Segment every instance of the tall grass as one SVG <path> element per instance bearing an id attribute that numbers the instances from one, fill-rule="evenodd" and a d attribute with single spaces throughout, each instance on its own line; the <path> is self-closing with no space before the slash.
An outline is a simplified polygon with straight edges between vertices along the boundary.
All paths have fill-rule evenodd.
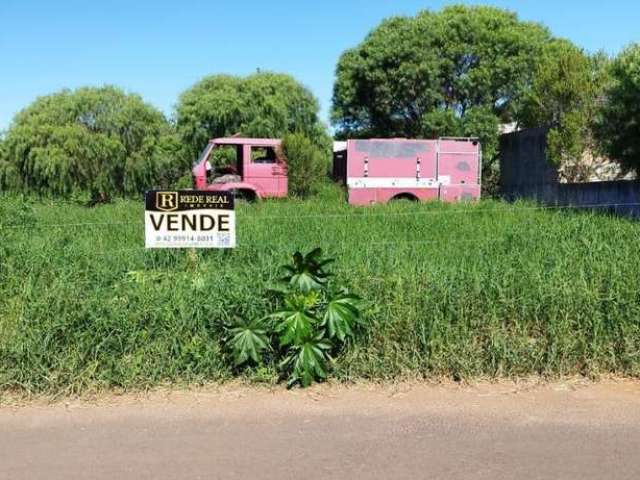
<path id="1" fill-rule="evenodd" d="M 545 376 L 614 374 L 640 376 L 640 258 L 638 254 L 639 223 L 599 214 L 537 209 L 532 205 L 483 202 L 478 205 L 402 204 L 361 208 L 349 207 L 335 188 L 326 188 L 317 200 L 270 201 L 238 207 L 238 248 L 232 251 L 147 251 L 143 249 L 143 202 L 125 201 L 93 208 L 57 202 L 27 204 L 13 196 L 0 199 L 0 225 L 19 223 L 25 227 L 0 229 L 0 392 L 12 390 L 40 393 L 74 393 L 109 388 L 141 388 L 167 382 L 195 383 L 228 379 L 235 374 L 223 345 L 224 324 L 236 318 L 252 318 L 264 315 L 270 309 L 263 292 L 278 278 L 277 267 L 296 249 L 307 250 L 319 245 L 337 259 L 335 268 L 338 279 L 372 302 L 363 331 L 345 353 L 336 359 L 334 375 L 341 379 L 389 379 L 442 376 L 457 378 L 517 376 L 536 374 Z M 242 372 L 250 378 L 271 380 L 276 377 L 274 365 Z M 76 224 L 67 228 L 47 225 Z"/>

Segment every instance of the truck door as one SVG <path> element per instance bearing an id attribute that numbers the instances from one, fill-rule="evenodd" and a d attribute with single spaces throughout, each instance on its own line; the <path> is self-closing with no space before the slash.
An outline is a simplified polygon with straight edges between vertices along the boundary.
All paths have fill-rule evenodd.
<path id="1" fill-rule="evenodd" d="M 455 201 L 476 199 L 480 197 L 481 146 L 478 141 L 457 139 L 441 139 L 439 143 L 439 155 L 438 164 L 439 178 L 441 183 L 440 198 L 445 201 Z"/>
<path id="2" fill-rule="evenodd" d="M 283 162 L 278 161 L 277 154 L 273 146 L 253 146 L 249 146 L 245 163 L 246 167 L 245 177 L 245 181 L 254 184 L 261 195 L 269 197 L 274 196 L 286 196 L 286 166 Z"/>

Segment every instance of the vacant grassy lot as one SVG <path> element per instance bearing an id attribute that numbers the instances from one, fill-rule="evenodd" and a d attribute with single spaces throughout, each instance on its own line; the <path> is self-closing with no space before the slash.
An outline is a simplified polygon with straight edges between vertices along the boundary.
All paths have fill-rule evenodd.
<path id="1" fill-rule="evenodd" d="M 166 382 L 188 383 L 227 379 L 234 375 L 222 341 L 225 321 L 263 316 L 269 306 L 263 294 L 278 276 L 277 267 L 295 250 L 321 246 L 338 259 L 335 268 L 338 279 L 373 303 L 366 315 L 366 326 L 348 351 L 336 359 L 333 375 L 341 379 L 385 379 L 442 376 L 454 377 L 587 374 L 640 375 L 640 257 L 638 253 L 639 224 L 628 220 L 592 214 L 538 209 L 531 204 L 511 205 L 490 201 L 479 205 L 401 204 L 364 208 L 348 207 L 335 191 L 328 189 L 318 200 L 271 202 L 240 206 L 238 216 L 238 248 L 232 251 L 144 251 L 141 201 L 121 201 L 91 209 L 69 203 L 35 203 L 25 206 L 16 198 L 0 198 L 0 295 L 0 390 L 45 393 L 69 393 L 107 388 L 138 388 Z M 242 372 L 252 380 L 271 381 L 278 377 L 274 365 Z"/>

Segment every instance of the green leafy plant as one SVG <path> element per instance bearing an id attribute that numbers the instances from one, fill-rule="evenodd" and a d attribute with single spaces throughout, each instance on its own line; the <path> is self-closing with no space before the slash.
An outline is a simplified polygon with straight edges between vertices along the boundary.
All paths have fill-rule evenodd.
<path id="1" fill-rule="evenodd" d="M 323 317 L 322 325 L 326 326 L 329 337 L 332 338 L 337 337 L 340 341 L 344 341 L 353 334 L 352 326 L 356 323 L 360 314 L 359 310 L 357 306 L 359 299 L 357 296 L 346 292 L 342 292 L 329 300 L 327 304 Z"/>
<path id="2" fill-rule="evenodd" d="M 340 351 L 354 334 L 361 317 L 361 299 L 344 288 L 332 291 L 329 281 L 331 274 L 325 267 L 335 260 L 323 257 L 322 249 L 317 248 L 304 255 L 299 251 L 293 255 L 291 264 L 280 266 L 287 273 L 280 280 L 285 286 L 284 290 L 272 291 L 276 293 L 277 308 L 264 319 L 229 329 L 228 343 L 235 365 L 260 364 L 268 353 L 272 355 L 283 375 L 288 377 L 288 386 L 299 384 L 305 387 L 316 381 L 325 379 L 334 354 Z"/>
<path id="3" fill-rule="evenodd" d="M 320 248 L 316 248 L 304 256 L 300 252 L 296 252 L 293 256 L 293 263 L 290 265 L 284 265 L 280 268 L 288 272 L 282 279 L 289 287 L 304 293 L 314 290 L 320 290 L 325 286 L 330 275 L 324 268 L 335 260 L 331 259 L 322 259 L 322 251 Z"/>
<path id="4" fill-rule="evenodd" d="M 289 386 L 293 385 L 298 382 L 304 387 L 310 385 L 314 380 L 325 379 L 327 374 L 327 364 L 330 359 L 328 351 L 332 349 L 332 345 L 327 339 L 323 338 L 322 332 L 315 337 L 306 339 L 300 344 L 293 345 L 288 354 L 280 365 L 284 370 L 291 370 L 292 372 L 289 382 Z"/>
<path id="5" fill-rule="evenodd" d="M 317 193 L 323 181 L 327 179 L 331 163 L 331 143 L 326 136 L 317 134 L 309 135 L 299 132 L 289 133 L 283 137 L 281 148 L 282 155 L 286 160 L 288 171 L 289 190 L 291 194 L 301 198 L 305 198 Z"/>
<path id="6" fill-rule="evenodd" d="M 250 360 L 254 362 L 259 363 L 263 353 L 269 349 L 269 339 L 267 335 L 267 328 L 261 320 L 247 325 L 235 327 L 230 330 L 231 338 L 230 343 L 233 349 L 233 354 L 236 366 L 244 363 Z"/>

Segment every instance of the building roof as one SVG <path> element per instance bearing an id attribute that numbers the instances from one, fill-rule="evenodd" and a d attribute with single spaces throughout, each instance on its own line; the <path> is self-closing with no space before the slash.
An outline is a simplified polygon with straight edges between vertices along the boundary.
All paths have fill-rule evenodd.
<path id="1" fill-rule="evenodd" d="M 214 143 L 220 145 L 245 145 L 270 146 L 277 146 L 281 144 L 281 139 L 265 138 L 258 138 L 236 137 L 222 137 L 210 140 Z"/>

